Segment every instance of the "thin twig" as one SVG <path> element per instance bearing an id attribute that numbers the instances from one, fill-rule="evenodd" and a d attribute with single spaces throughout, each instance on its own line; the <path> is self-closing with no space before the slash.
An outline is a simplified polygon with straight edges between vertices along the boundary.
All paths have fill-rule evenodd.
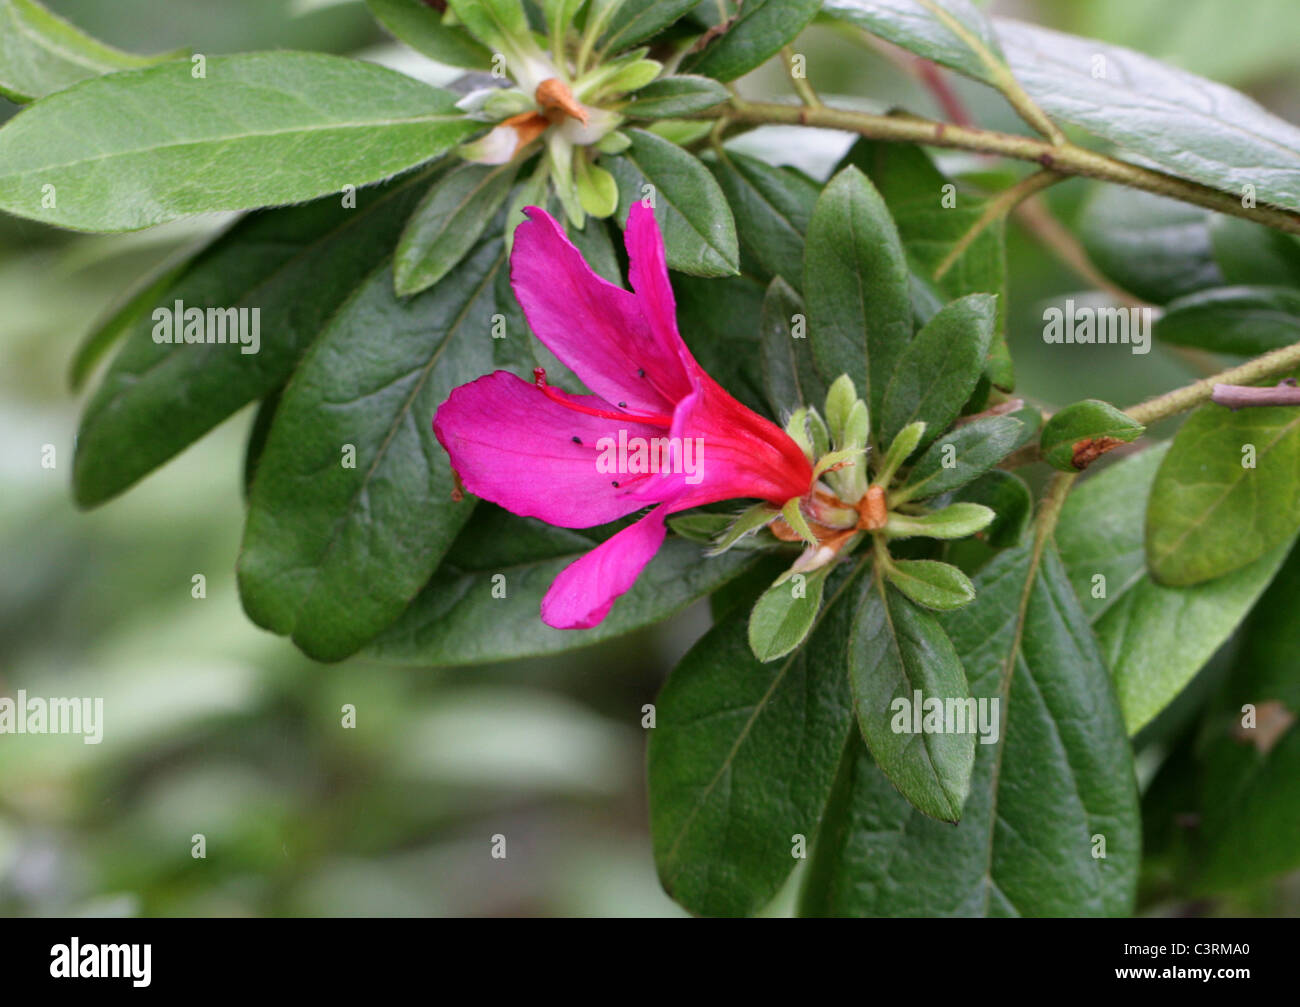
<path id="1" fill-rule="evenodd" d="M 1234 216 L 1252 220 L 1289 233 L 1300 234 L 1300 214 L 1267 205 L 1245 207 L 1237 197 L 1217 189 L 1104 155 L 1068 142 L 1058 145 L 1036 138 L 950 124 L 913 116 L 877 114 L 828 106 L 815 108 L 777 103 L 745 101 L 701 112 L 690 117 L 714 119 L 725 116 L 739 123 L 804 125 L 843 130 L 883 141 L 913 143 L 1000 155 L 1032 162 L 1060 174 L 1089 177 L 1169 197 Z"/>
<path id="2" fill-rule="evenodd" d="M 1003 190 L 989 200 L 981 214 L 951 248 L 934 270 L 933 279 L 939 281 L 966 251 L 973 242 L 986 228 L 1005 216 L 1011 209 L 1024 200 L 1066 177 L 1054 171 L 1043 170 L 1028 176 Z"/>
<path id="3" fill-rule="evenodd" d="M 791 46 L 787 45 L 781 49 L 781 58 L 792 86 L 802 102 L 809 107 L 821 107 L 823 103 L 805 76 L 800 76 L 795 73 L 793 62 L 795 55 Z"/>
<path id="4" fill-rule="evenodd" d="M 1220 405 L 1225 406 L 1235 411 L 1242 408 L 1269 406 L 1300 406 L 1300 389 L 1295 378 L 1287 378 L 1272 387 L 1257 387 L 1220 383 L 1214 384 L 1211 400 Z"/>

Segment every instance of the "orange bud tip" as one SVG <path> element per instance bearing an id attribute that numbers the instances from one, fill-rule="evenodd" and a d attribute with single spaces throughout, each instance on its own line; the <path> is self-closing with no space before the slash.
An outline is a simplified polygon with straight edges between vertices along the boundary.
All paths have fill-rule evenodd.
<path id="1" fill-rule="evenodd" d="M 588 125 L 589 115 L 585 107 L 575 99 L 569 87 L 562 81 L 557 78 L 548 78 L 538 85 L 534 97 L 540 107 L 552 118 L 558 113 L 578 120 L 584 125 Z"/>

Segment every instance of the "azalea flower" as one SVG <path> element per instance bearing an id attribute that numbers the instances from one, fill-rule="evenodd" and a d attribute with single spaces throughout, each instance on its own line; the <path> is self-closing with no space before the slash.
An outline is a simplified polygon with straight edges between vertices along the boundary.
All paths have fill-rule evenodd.
<path id="1" fill-rule="evenodd" d="M 603 524 L 652 506 L 645 515 L 561 571 L 540 605 L 542 621 L 555 628 L 588 628 L 599 623 L 659 549 L 666 535 L 665 518 L 674 512 L 732 498 L 755 498 L 780 507 L 811 492 L 813 468 L 803 449 L 779 427 L 739 403 L 699 366 L 678 332 L 662 239 L 653 211 L 638 201 L 632 206 L 625 235 L 632 291 L 610 283 L 594 273 L 549 213 L 532 206 L 515 234 L 511 263 L 511 284 L 534 333 L 594 394 L 574 395 L 549 385 L 540 368 L 531 383 L 508 371 L 498 371 L 456 388 L 437 412 L 432 426 L 465 489 L 516 514 L 575 529 Z M 621 436 L 627 441 L 700 445 L 698 472 L 667 465 L 664 471 L 609 472 L 600 457 Z"/>

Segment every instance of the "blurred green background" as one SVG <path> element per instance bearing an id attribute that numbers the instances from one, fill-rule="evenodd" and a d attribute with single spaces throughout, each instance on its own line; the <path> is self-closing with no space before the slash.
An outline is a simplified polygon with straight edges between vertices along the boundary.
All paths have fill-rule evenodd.
<path id="1" fill-rule="evenodd" d="M 676 659 L 709 624 L 702 605 L 656 630 L 563 657 L 454 671 L 393 669 L 356 661 L 320 667 L 249 623 L 240 610 L 232 574 L 242 523 L 242 455 L 252 411 L 240 414 L 120 499 L 88 514 L 72 507 L 69 484 L 74 435 L 84 396 L 68 392 L 66 369 L 80 337 L 136 277 L 221 224 L 204 218 L 124 237 L 75 235 L 4 217 L 0 230 L 0 695 L 103 696 L 107 712 L 104 741 L 91 746 L 74 736 L 0 736 L 0 912 L 9 915 L 500 915 L 682 915 L 657 886 L 647 838 L 641 714 Z M 1124 44 L 1247 90 L 1292 122 L 1300 119 L 1300 71 L 1293 58 L 1300 8 L 1293 0 L 1026 0 L 988 4 L 993 11 Z M 313 0 L 48 0 L 49 6 L 107 42 L 144 53 L 184 46 L 206 53 L 285 47 L 356 53 L 441 81 L 449 75 L 388 42 L 359 3 Z M 1041 307 L 1086 287 L 1016 229 L 1009 244 L 1010 334 L 1022 393 L 1050 408 L 1088 395 L 1128 403 L 1187 381 L 1196 372 L 1159 348 L 1137 358 L 1124 346 L 1043 348 Z M 828 29 L 813 27 L 798 44 L 817 89 L 939 115 L 931 97 L 887 59 Z M 823 176 L 849 143 L 847 136 L 774 130 L 744 138 L 746 147 Z M 1300 880 L 1292 877 L 1244 902 L 1145 905 L 1148 912 L 1283 912 L 1300 906 Z M 981 124 L 1014 130 L 1012 114 L 987 89 L 956 80 L 956 89 Z M 1051 191 L 1052 212 L 1069 223 L 1091 187 L 1073 180 Z M 783 76 L 765 67 L 740 84 L 747 94 L 786 93 Z M 191 836 L 206 836 L 207 859 L 191 858 Z M 507 836 L 507 859 L 489 856 L 495 834 Z M 206 599 L 191 598 L 193 575 L 206 576 Z M 355 729 L 340 727 L 344 703 L 357 709 Z M 41 467 L 44 445 L 55 446 L 55 467 Z M 0 118 L 16 111 L 0 99 Z"/>

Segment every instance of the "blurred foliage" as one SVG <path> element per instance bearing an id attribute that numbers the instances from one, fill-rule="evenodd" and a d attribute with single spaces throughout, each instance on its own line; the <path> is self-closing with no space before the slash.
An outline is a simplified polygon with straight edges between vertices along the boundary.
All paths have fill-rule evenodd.
<path id="1" fill-rule="evenodd" d="M 87 746 L 79 736 L 0 737 L 0 911 L 6 914 L 353 915 L 682 915 L 655 880 L 645 818 L 642 712 L 676 660 L 709 623 L 701 606 L 656 629 L 572 655 L 450 672 L 394 670 L 359 661 L 313 666 L 287 642 L 256 630 L 239 610 L 232 568 L 243 518 L 237 477 L 251 410 L 236 417 L 131 493 L 90 514 L 75 511 L 68 488 L 79 400 L 67 391 L 66 370 L 79 338 L 130 282 L 221 223 L 203 218 L 124 236 L 83 237 L 8 218 L 0 220 L 0 555 L 0 695 L 103 696 L 107 723 L 103 743 Z M 1300 5 L 1284 0 L 1228 4 L 1213 0 L 1010 0 L 989 5 L 998 12 L 1131 46 L 1252 92 L 1282 115 L 1296 116 L 1300 77 L 1293 55 Z M 333 0 L 49 0 L 49 6 L 100 39 L 142 53 L 185 45 L 205 53 L 282 48 L 356 52 L 409 66 L 410 56 L 388 42 L 360 2 Z M 1040 337 L 1043 305 L 1087 288 L 1021 228 L 1010 230 L 1008 335 L 1020 382 L 1050 408 L 1087 395 L 1127 404 L 1186 382 L 1195 372 L 1163 346 L 1141 359 L 1119 346 L 1045 346 Z M 826 27 L 813 26 L 799 42 L 818 91 L 860 104 L 940 114 L 931 96 L 889 59 Z M 1159 861 L 1145 883 L 1144 911 L 1160 914 L 1300 914 L 1300 878 L 1200 902 L 1164 882 Z M 1221 684 L 1238 644 L 1235 639 L 1137 739 L 1144 787 L 1185 732 L 1189 709 Z M 766 128 L 735 144 L 823 178 L 850 144 L 846 135 Z M 952 79 L 975 121 L 1015 129 L 1014 115 L 989 88 Z M 1051 212 L 1071 223 L 1093 186 L 1077 179 L 1050 190 Z M 788 85 L 769 65 L 739 82 L 743 93 L 784 93 Z M 946 172 L 981 172 L 991 167 L 968 155 L 942 155 Z M 495 834 L 507 835 L 507 860 L 488 855 Z M 192 835 L 206 836 L 207 859 L 191 858 Z M 206 576 L 206 599 L 191 598 L 191 577 Z M 339 726 L 345 703 L 357 708 L 355 729 Z M 40 466 L 46 444 L 56 447 L 55 469 Z"/>

